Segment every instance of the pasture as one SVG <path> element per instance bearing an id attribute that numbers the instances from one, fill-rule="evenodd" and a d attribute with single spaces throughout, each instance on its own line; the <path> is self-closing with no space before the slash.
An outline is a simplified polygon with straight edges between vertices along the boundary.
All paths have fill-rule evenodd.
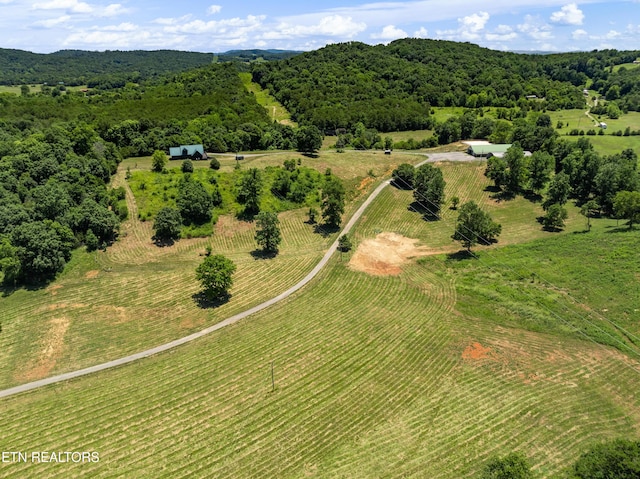
<path id="1" fill-rule="evenodd" d="M 639 233 L 615 228 L 615 221 L 597 219 L 590 234 L 577 234 L 583 225 L 574 217 L 570 234 L 546 234 L 534 223 L 525 231 L 537 205 L 533 205 L 521 216 L 505 211 L 502 234 L 515 236 L 480 252 L 479 260 L 457 255 L 438 228 L 452 232 L 448 211 L 440 222 L 407 219 L 405 192 L 388 188 L 356 227 L 356 246 L 389 230 L 420 240 L 419 246 L 442 250 L 421 258 L 409 257 L 392 274 L 374 275 L 360 272 L 351 264 L 356 251 L 336 256 L 319 276 L 291 298 L 226 329 L 178 349 L 124 367 L 2 400 L 0 448 L 4 450 L 97 451 L 99 463 L 69 464 L 1 463 L 0 476 L 48 477 L 196 477 L 361 477 L 400 476 L 446 478 L 475 477 L 488 458 L 517 450 L 528 456 L 538 477 L 554 477 L 592 443 L 615 437 L 639 437 L 640 399 L 637 388 L 640 361 L 636 353 L 597 344 L 580 333 L 588 318 L 603 322 L 602 316 L 620 322 L 640 307 L 638 282 L 619 270 L 627 266 Z M 452 193 L 468 191 L 495 214 L 509 205 L 494 205 L 477 172 L 480 165 L 441 164 Z M 136 291 L 144 304 L 144 292 L 154 293 L 153 304 L 163 298 L 148 287 L 150 270 L 139 282 L 118 284 L 119 294 Z M 254 294 L 253 288 L 272 291 L 274 281 L 265 269 L 252 289 L 234 290 L 234 298 Z M 122 255 L 121 262 L 145 258 L 144 246 Z M 169 261 L 169 253 L 158 263 L 171 272 L 177 260 Z M 178 276 L 174 276 L 178 296 L 188 295 Z M 242 241 L 232 240 L 227 247 L 237 251 Z M 161 336 L 162 324 L 147 333 Z M 170 304 L 168 315 L 180 313 Z M 615 303 L 610 316 L 603 310 Z M 195 318 L 188 312 L 181 320 Z M 541 238 L 529 243 L 532 234 Z"/>
<path id="2" fill-rule="evenodd" d="M 120 239 L 105 251 L 86 253 L 83 249 L 75 251 L 71 262 L 57 280 L 44 289 L 28 290 L 22 289 L 0 298 L 3 313 L 0 340 L 0 364 L 7 365 L 0 370 L 0 387 L 6 387 L 99 363 L 145 349 L 189 334 L 266 300 L 293 285 L 311 270 L 336 235 L 323 235 L 307 223 L 307 209 L 301 208 L 279 214 L 283 240 L 278 257 L 270 260 L 258 260 L 251 254 L 256 248 L 253 223 L 239 220 L 231 214 L 221 214 L 209 237 L 180 240 L 170 247 L 158 247 L 152 241 L 152 221 L 140 221 L 141 210 L 125 177 L 127 169 L 133 174 L 145 172 L 150 174 L 151 158 L 137 158 L 123 161 L 112 185 L 125 187 L 129 219 L 121 225 Z M 347 215 L 352 213 L 380 179 L 368 175 L 369 169 L 379 176 L 390 174 L 394 161 L 381 153 L 323 153 L 312 159 L 292 152 L 270 156 L 263 155 L 249 156 L 242 163 L 242 168 L 281 165 L 286 158 L 301 159 L 302 163 L 323 172 L 329 167 L 344 180 L 348 187 L 350 201 L 347 205 Z M 207 246 L 231 258 L 238 266 L 230 301 L 216 308 L 202 308 L 197 301 L 198 286 L 194 273 Z M 235 159 L 221 156 L 222 171 L 232 172 Z M 197 172 L 207 173 L 208 162 L 193 162 Z M 411 155 L 402 160 L 417 162 L 425 156 Z M 167 166 L 178 169 L 179 161 Z"/>

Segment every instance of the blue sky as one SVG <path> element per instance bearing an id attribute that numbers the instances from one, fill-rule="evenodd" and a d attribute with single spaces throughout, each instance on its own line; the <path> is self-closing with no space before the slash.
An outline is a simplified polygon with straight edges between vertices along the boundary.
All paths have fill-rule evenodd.
<path id="1" fill-rule="evenodd" d="M 621 50 L 640 50 L 640 0 L 571 2 L 555 0 L 497 0 L 482 2 L 475 0 L 432 0 L 369 2 L 324 0 L 316 2 L 215 0 L 211 1 L 119 0 L 0 0 L 0 47 L 20 49 L 43 53 L 64 49 L 102 50 L 171 49 L 206 52 L 222 52 L 232 49 L 267 48 L 302 50 L 314 50 L 330 43 L 360 41 L 371 44 L 386 43 L 398 38 L 413 37 L 466 41 L 497 50 L 534 51 L 565 51 L 615 48 Z"/>

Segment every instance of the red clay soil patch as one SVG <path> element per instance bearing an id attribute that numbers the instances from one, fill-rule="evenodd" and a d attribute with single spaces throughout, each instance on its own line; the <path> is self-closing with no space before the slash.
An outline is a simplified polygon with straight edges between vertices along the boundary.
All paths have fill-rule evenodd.
<path id="1" fill-rule="evenodd" d="M 360 183 L 357 189 L 361 192 L 367 190 L 370 185 L 374 182 L 373 178 L 369 177 L 365 177 Z"/>
<path id="2" fill-rule="evenodd" d="M 470 345 L 466 347 L 462 354 L 462 359 L 472 360 L 491 359 L 495 359 L 495 355 L 492 349 L 488 347 L 483 347 L 479 342 L 475 342 Z"/>
<path id="3" fill-rule="evenodd" d="M 409 262 L 411 258 L 418 256 L 424 256 L 436 253 L 432 250 L 423 246 L 416 246 L 418 240 L 405 237 L 396 233 L 384 232 L 377 235 L 375 239 L 369 239 L 365 240 L 360 244 L 350 260 L 349 265 L 352 269 L 374 275 L 378 276 L 391 275 L 399 275 L 401 272 L 401 266 Z"/>
<path id="4" fill-rule="evenodd" d="M 99 270 L 91 270 L 93 271 L 88 271 L 85 275 L 86 278 L 88 279 L 92 279 L 96 278 L 99 274 Z"/>
<path id="5" fill-rule="evenodd" d="M 71 322 L 65 317 L 51 319 L 49 330 L 41 343 L 41 350 L 37 359 L 26 365 L 26 370 L 17 374 L 15 378 L 22 382 L 38 380 L 48 376 L 55 366 L 57 360 L 61 355 L 64 345 L 64 337 Z"/>

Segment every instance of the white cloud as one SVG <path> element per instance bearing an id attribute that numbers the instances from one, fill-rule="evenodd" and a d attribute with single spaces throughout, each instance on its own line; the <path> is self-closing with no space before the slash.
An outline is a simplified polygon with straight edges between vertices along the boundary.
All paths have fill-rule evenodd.
<path id="1" fill-rule="evenodd" d="M 578 40 L 585 39 L 588 35 L 588 33 L 583 29 L 578 29 L 572 32 L 572 37 L 574 40 Z"/>
<path id="2" fill-rule="evenodd" d="M 66 10 L 72 13 L 89 13 L 93 12 L 94 8 L 90 5 L 84 2 L 80 2 L 77 0 L 52 0 L 42 3 L 37 3 L 33 4 L 32 9 L 35 10 L 48 10 L 61 9 Z"/>
<path id="3" fill-rule="evenodd" d="M 415 38 L 428 38 L 429 33 L 428 30 L 423 27 L 422 26 L 419 30 L 415 31 L 413 35 L 414 35 Z"/>
<path id="4" fill-rule="evenodd" d="M 151 21 L 151 23 L 163 25 L 174 25 L 190 21 L 194 17 L 190 14 L 181 17 L 175 18 L 158 18 Z"/>
<path id="5" fill-rule="evenodd" d="M 98 11 L 97 14 L 102 17 L 113 17 L 124 14 L 129 12 L 130 10 L 124 7 L 120 4 L 109 4 L 109 5 Z"/>
<path id="6" fill-rule="evenodd" d="M 461 41 L 475 41 L 481 38 L 481 32 L 490 18 L 490 15 L 486 12 L 480 12 L 458 19 L 459 28 L 451 30 L 437 30 L 437 34 L 439 38 Z"/>
<path id="7" fill-rule="evenodd" d="M 207 14 L 211 15 L 219 13 L 222 9 L 222 6 L 218 5 L 210 5 L 207 10 Z"/>
<path id="8" fill-rule="evenodd" d="M 486 24 L 490 17 L 487 12 L 479 12 L 481 13 L 471 15 L 458 20 L 461 30 L 472 34 L 476 34 L 482 30 L 483 30 Z"/>
<path id="9" fill-rule="evenodd" d="M 488 33 L 485 36 L 486 40 L 494 42 L 499 41 L 511 41 L 518 38 L 518 34 L 510 26 L 501 24 L 496 28 L 494 32 Z"/>
<path id="10" fill-rule="evenodd" d="M 551 22 L 560 24 L 569 25 L 582 25 L 584 18 L 584 14 L 578 7 L 575 3 L 571 3 L 562 7 L 560 11 L 553 12 L 550 18 Z"/>
<path id="11" fill-rule="evenodd" d="M 245 18 L 235 18 L 206 22 L 198 19 L 190 21 L 167 24 L 162 28 L 161 34 L 169 39 L 179 37 L 180 41 L 188 41 L 188 48 L 197 48 L 197 45 L 206 45 L 208 49 L 214 44 L 216 49 L 225 46 L 238 47 L 247 44 L 251 39 L 255 40 L 259 34 L 265 17 L 249 15 Z"/>
<path id="12" fill-rule="evenodd" d="M 526 14 L 524 23 L 517 25 L 517 30 L 535 40 L 540 41 L 548 40 L 553 38 L 552 28 L 537 17 Z"/>
<path id="13" fill-rule="evenodd" d="M 408 36 L 406 32 L 398 28 L 393 25 L 386 25 L 380 33 L 371 34 L 371 38 L 379 40 L 388 41 L 395 40 L 401 38 L 405 38 Z"/>
<path id="14" fill-rule="evenodd" d="M 354 22 L 352 18 L 339 15 L 330 15 L 322 17 L 316 24 L 297 24 L 293 25 L 287 22 L 283 22 L 276 26 L 273 31 L 264 35 L 264 38 L 286 38 L 310 36 L 317 35 L 335 37 L 352 38 L 366 29 L 366 24 L 362 23 Z"/>
<path id="15" fill-rule="evenodd" d="M 33 23 L 31 27 L 39 28 L 43 28 L 48 29 L 62 26 L 72 18 L 68 15 L 64 15 L 59 17 L 45 20 L 38 21 Z"/>

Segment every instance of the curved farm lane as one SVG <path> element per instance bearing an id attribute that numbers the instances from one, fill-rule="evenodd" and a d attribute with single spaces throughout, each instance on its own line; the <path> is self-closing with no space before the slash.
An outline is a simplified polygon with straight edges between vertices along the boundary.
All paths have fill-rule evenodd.
<path id="1" fill-rule="evenodd" d="M 27 383 L 0 391 L 0 398 L 6 397 L 67 380 L 76 378 L 126 364 L 166 351 L 195 340 L 227 326 L 235 323 L 288 297 L 311 281 L 326 264 L 337 249 L 339 239 L 336 239 L 316 266 L 298 283 L 279 295 L 254 307 L 230 317 L 214 325 L 192 334 L 164 344 L 130 355 L 114 360 L 78 370 Z M 368 197 L 353 215 L 342 230 L 341 235 L 348 233 L 371 203 L 390 182 L 390 180 L 385 180 Z M 463 153 L 434 153 L 416 166 L 429 162 L 447 161 L 472 161 L 478 159 Z"/>

